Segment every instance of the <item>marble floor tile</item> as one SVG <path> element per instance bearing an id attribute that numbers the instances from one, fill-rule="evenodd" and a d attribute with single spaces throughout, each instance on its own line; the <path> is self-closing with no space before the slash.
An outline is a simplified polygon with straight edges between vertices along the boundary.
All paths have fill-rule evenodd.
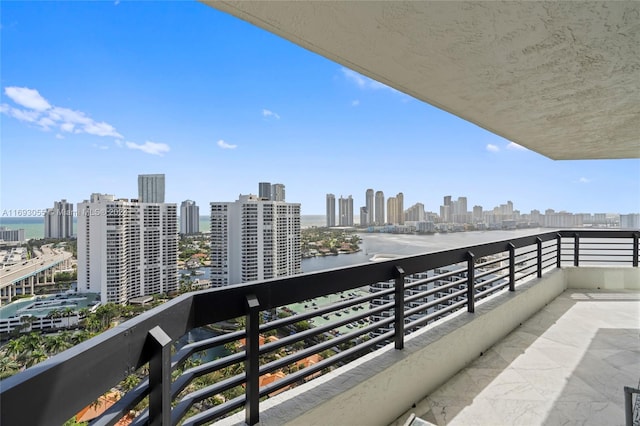
<path id="1" fill-rule="evenodd" d="M 640 379 L 640 294 L 636 292 L 606 292 L 571 290 L 562 294 L 497 344 L 487 350 L 471 364 L 426 398 L 417 403 L 413 410 L 417 416 L 439 425 L 624 425 L 624 386 L 637 386 Z M 403 425 L 396 420 L 394 426 Z"/>

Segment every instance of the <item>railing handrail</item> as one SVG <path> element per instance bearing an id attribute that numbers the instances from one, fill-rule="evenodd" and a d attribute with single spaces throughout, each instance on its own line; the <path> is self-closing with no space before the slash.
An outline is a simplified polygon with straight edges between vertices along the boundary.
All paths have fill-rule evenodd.
<path id="1" fill-rule="evenodd" d="M 1 424 L 43 424 L 62 423 L 98 398 L 107 390 L 115 386 L 129 375 L 152 359 L 154 342 L 148 333 L 157 326 L 173 341 L 197 327 L 247 315 L 247 297 L 253 294 L 259 303 L 261 311 L 326 295 L 354 289 L 377 282 L 397 279 L 399 269 L 406 275 L 469 261 L 471 252 L 476 259 L 516 249 L 562 238 L 572 238 L 577 234 L 584 238 L 638 238 L 638 230 L 561 230 L 417 255 L 257 282 L 234 285 L 184 294 L 172 300 L 26 370 L 0 382 Z M 25 399 L 39 408 L 35 410 L 20 409 Z M 637 252 L 637 241 L 633 247 Z"/>

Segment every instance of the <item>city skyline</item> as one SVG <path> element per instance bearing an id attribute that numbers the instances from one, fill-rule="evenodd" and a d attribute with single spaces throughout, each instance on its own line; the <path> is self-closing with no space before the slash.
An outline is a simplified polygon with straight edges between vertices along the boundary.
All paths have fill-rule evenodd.
<path id="1" fill-rule="evenodd" d="M 374 188 L 390 195 L 403 192 L 405 208 L 422 202 L 429 211 L 438 208 L 443 194 L 467 194 L 470 206 L 478 204 L 488 208 L 510 200 L 523 212 L 550 209 L 580 213 L 636 213 L 640 211 L 640 159 L 612 160 L 554 161 L 338 65 L 232 17 L 197 2 L 110 2 L 46 3 L 14 2 L 4 3 L 1 24 L 3 54 L 0 107 L 2 126 L 0 211 L 46 210 L 56 200 L 65 199 L 76 205 L 93 192 L 136 198 L 135 178 L 140 174 L 159 173 L 166 175 L 166 202 L 177 203 L 188 199 L 203 207 L 215 200 L 235 200 L 244 187 L 255 188 L 255 182 L 287 182 L 287 197 L 300 202 L 303 215 L 324 214 L 327 193 L 354 197 L 354 216 L 366 204 L 363 189 Z"/>

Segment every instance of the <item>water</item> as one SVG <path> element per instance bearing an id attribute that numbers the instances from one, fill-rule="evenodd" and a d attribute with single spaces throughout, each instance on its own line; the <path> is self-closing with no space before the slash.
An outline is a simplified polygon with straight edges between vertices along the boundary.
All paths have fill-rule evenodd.
<path id="1" fill-rule="evenodd" d="M 426 235 L 372 233 L 358 233 L 362 239 L 361 251 L 356 253 L 303 259 L 301 264 L 303 272 L 311 272 L 354 265 L 369 262 L 374 255 L 387 254 L 404 256 L 420 254 L 509 239 L 550 231 L 546 229 L 535 228 L 518 230 L 480 231 Z"/>
<path id="2" fill-rule="evenodd" d="M 44 238 L 44 218 L 40 217 L 6 217 L 0 217 L 0 226 L 5 226 L 12 230 L 21 229 L 25 229 L 25 237 L 28 239 L 40 239 Z M 320 227 L 326 224 L 324 215 L 301 215 L 301 224 L 302 228 L 306 228 L 316 226 Z M 208 216 L 200 216 L 199 224 L 200 226 L 200 232 L 206 233 L 210 231 L 210 217 Z M 77 218 L 73 217 L 74 229 L 75 233 L 77 230 Z"/>
<path id="3" fill-rule="evenodd" d="M 175 342 L 176 350 L 178 350 L 187 344 L 215 337 L 221 334 L 207 327 L 194 328 Z M 230 352 L 222 345 L 194 354 L 192 357 L 193 360 L 199 360 L 203 363 L 207 362 L 230 355 Z"/>

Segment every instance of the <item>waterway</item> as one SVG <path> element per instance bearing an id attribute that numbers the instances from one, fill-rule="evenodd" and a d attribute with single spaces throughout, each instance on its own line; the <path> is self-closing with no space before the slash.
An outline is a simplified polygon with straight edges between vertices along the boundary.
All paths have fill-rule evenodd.
<path id="1" fill-rule="evenodd" d="M 301 266 L 304 273 L 355 265 L 370 262 L 373 256 L 384 254 L 404 256 L 421 254 L 456 248 L 520 237 L 545 232 L 551 232 L 553 229 L 531 228 L 532 229 L 484 231 L 478 231 L 424 235 L 405 234 L 371 233 L 362 232 L 357 234 L 362 238 L 361 251 L 351 254 L 342 254 L 335 256 L 326 256 L 303 259 Z"/>

